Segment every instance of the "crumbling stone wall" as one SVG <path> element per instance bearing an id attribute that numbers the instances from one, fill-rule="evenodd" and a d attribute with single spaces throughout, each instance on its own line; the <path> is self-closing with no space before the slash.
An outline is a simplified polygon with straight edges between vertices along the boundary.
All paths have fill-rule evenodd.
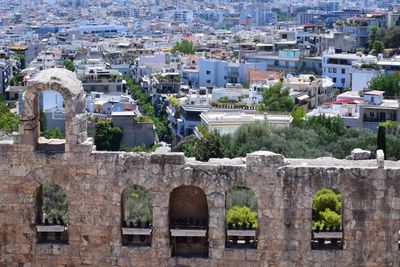
<path id="1" fill-rule="evenodd" d="M 67 150 L 63 153 L 50 154 L 37 151 L 34 142 L 19 142 L 18 137 L 15 142 L 0 142 L 0 266 L 195 266 L 391 266 L 399 266 L 400 194 L 400 162 L 382 161 L 382 155 L 378 152 L 378 160 L 337 160 L 332 158 L 308 159 L 286 159 L 280 155 L 269 152 L 254 152 L 245 158 L 231 159 L 213 159 L 206 163 L 198 162 L 184 157 L 183 153 L 168 153 L 160 151 L 153 153 L 97 152 L 90 140 L 66 140 L 67 144 L 72 141 L 74 149 Z M 207 198 L 209 218 L 209 258 L 186 258 L 172 257 L 169 230 L 169 200 L 172 190 L 182 185 L 193 185 L 203 190 Z M 225 249 L 225 193 L 235 186 L 244 186 L 254 190 L 258 203 L 259 236 L 257 249 Z M 343 214 L 344 250 L 311 250 L 311 229 L 312 199 L 316 192 L 323 187 L 336 188 L 343 196 Z M 153 204 L 153 231 L 151 247 L 122 247 L 121 234 L 121 195 L 126 186 L 131 183 L 143 186 L 151 192 Z M 35 222 L 40 203 L 37 200 L 38 189 L 45 182 L 55 183 L 64 189 L 69 199 L 69 243 L 64 245 L 37 244 Z"/>

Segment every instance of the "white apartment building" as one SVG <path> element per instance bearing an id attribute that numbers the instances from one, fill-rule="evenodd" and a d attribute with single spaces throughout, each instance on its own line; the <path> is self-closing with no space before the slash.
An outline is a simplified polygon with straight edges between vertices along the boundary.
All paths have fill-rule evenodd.
<path id="1" fill-rule="evenodd" d="M 377 62 L 376 56 L 365 56 L 361 54 L 348 54 L 344 53 L 338 54 L 334 53 L 334 51 L 330 49 L 330 50 L 323 53 L 322 60 L 323 76 L 331 78 L 335 86 L 339 88 L 351 87 L 352 83 L 352 66 L 353 62 L 358 62 L 368 64 Z"/>

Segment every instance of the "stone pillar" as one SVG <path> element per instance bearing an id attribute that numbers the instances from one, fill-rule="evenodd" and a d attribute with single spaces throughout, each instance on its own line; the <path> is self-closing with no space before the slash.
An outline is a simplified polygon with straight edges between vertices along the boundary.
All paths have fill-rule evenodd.
<path id="1" fill-rule="evenodd" d="M 162 260 L 171 258 L 170 238 L 169 229 L 169 192 L 152 192 L 153 206 L 153 222 L 152 247 L 157 253 L 157 257 Z"/>
<path id="2" fill-rule="evenodd" d="M 220 192 L 218 193 L 212 193 L 207 195 L 207 198 L 209 210 L 209 229 L 208 233 L 209 243 L 209 258 L 217 260 L 222 259 L 225 246 L 225 193 Z"/>

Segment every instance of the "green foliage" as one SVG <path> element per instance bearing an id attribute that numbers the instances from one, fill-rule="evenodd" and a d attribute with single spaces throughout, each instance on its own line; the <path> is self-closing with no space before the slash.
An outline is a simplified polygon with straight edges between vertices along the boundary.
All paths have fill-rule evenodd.
<path id="1" fill-rule="evenodd" d="M 226 202 L 226 209 L 230 209 L 235 206 L 243 207 L 244 206 L 249 207 L 251 211 L 257 211 L 257 199 L 255 194 L 251 189 L 244 187 L 235 187 L 229 191 L 227 195 Z"/>
<path id="2" fill-rule="evenodd" d="M 169 121 L 165 110 L 160 113 L 162 114 L 156 114 L 155 108 L 151 103 L 151 99 L 149 95 L 141 90 L 141 88 L 129 77 L 123 77 L 127 82 L 127 84 L 131 90 L 131 93 L 134 99 L 138 100 L 143 113 L 152 119 L 155 126 L 158 137 L 162 141 L 170 142 L 172 138 L 170 130 L 168 126 L 169 125 Z"/>
<path id="3" fill-rule="evenodd" d="M 385 127 L 383 126 L 379 126 L 378 130 L 377 139 L 377 147 L 378 151 L 379 149 L 383 150 L 384 154 L 386 154 L 386 136 Z"/>
<path id="4" fill-rule="evenodd" d="M 194 135 L 190 135 L 190 136 L 183 140 L 183 142 L 179 144 L 181 148 L 177 148 L 179 152 L 180 151 L 183 151 L 186 156 L 189 157 L 194 157 L 193 151 L 198 140 L 196 136 Z"/>
<path id="5" fill-rule="evenodd" d="M 292 124 L 293 127 L 303 128 L 305 125 L 305 117 L 306 113 L 304 109 L 301 107 L 297 105 L 293 108 L 292 115 L 293 119 Z"/>
<path id="6" fill-rule="evenodd" d="M 143 116 L 136 116 L 138 117 L 134 117 L 134 122 L 139 123 L 153 123 L 153 120 L 151 118 Z"/>
<path id="7" fill-rule="evenodd" d="M 72 61 L 67 59 L 68 60 L 64 60 L 63 64 L 66 69 L 70 71 L 75 72 L 75 67 Z"/>
<path id="8" fill-rule="evenodd" d="M 3 99 L 0 99 L 0 131 L 2 131 L 6 133 L 11 133 L 14 131 L 18 131 L 19 123 L 19 116 L 11 112 L 6 105 Z"/>
<path id="9" fill-rule="evenodd" d="M 104 150 L 111 151 L 118 151 L 120 148 L 120 146 L 123 134 L 122 129 L 113 126 L 111 119 L 100 119 L 97 124 L 96 127 L 95 140 L 95 144 L 98 151 Z"/>
<path id="10" fill-rule="evenodd" d="M 142 186 L 134 185 L 130 184 L 125 190 L 124 195 L 124 204 L 125 220 L 128 222 L 132 221 L 134 224 L 140 222 L 152 222 L 152 201 L 150 192 Z"/>
<path id="11" fill-rule="evenodd" d="M 372 49 L 370 53 L 371 55 L 375 55 L 375 56 L 379 54 L 384 52 L 385 46 L 383 42 L 378 40 L 374 40 L 372 44 Z"/>
<path id="12" fill-rule="evenodd" d="M 57 127 L 53 130 L 46 128 L 43 134 L 44 137 L 48 139 L 65 139 L 65 133 L 59 128 Z"/>
<path id="13" fill-rule="evenodd" d="M 193 150 L 193 156 L 197 159 L 195 160 L 203 161 L 207 161 L 211 158 L 222 158 L 223 154 L 221 148 L 221 137 L 218 131 L 213 131 L 208 134 L 209 135 L 204 136 L 196 142 L 196 144 Z"/>
<path id="14" fill-rule="evenodd" d="M 399 48 L 400 46 L 400 38 L 398 38 L 400 35 L 400 26 L 396 24 L 396 26 L 389 29 L 381 28 L 380 28 L 376 26 L 371 27 L 370 32 L 370 36 L 368 42 L 369 47 L 370 49 L 374 48 L 374 44 L 376 40 L 382 42 L 384 47 L 389 48 Z"/>
<path id="15" fill-rule="evenodd" d="M 178 99 L 174 96 L 173 96 L 170 98 L 171 104 L 175 106 L 175 108 L 178 108 L 179 107 L 179 103 Z"/>
<path id="16" fill-rule="evenodd" d="M 182 41 L 175 44 L 172 49 L 172 52 L 180 52 L 184 54 L 193 54 L 196 52 L 196 48 L 193 45 L 193 43 L 187 40 L 182 40 Z"/>
<path id="17" fill-rule="evenodd" d="M 257 216 L 257 212 L 253 211 L 251 211 L 249 207 L 245 206 L 239 207 L 241 206 L 233 206 L 233 207 L 229 209 L 226 215 L 226 223 L 229 224 L 233 224 L 235 227 L 236 225 L 243 226 L 241 225 L 245 224 L 248 226 L 252 226 L 253 228 L 257 228 L 258 224 Z"/>
<path id="18" fill-rule="evenodd" d="M 23 82 L 24 74 L 21 72 L 19 72 L 13 76 L 12 77 L 10 80 L 10 86 L 20 86 L 24 85 Z"/>
<path id="19" fill-rule="evenodd" d="M 46 131 L 47 127 L 47 120 L 44 112 L 42 111 L 40 111 L 40 116 L 39 120 L 40 124 L 40 129 L 41 133 L 44 133 Z"/>
<path id="20" fill-rule="evenodd" d="M 262 104 L 258 105 L 258 109 L 262 111 L 266 111 L 287 112 L 291 112 L 293 108 L 294 104 L 290 96 L 289 95 L 289 89 L 287 88 L 283 88 L 283 86 L 281 82 L 279 82 L 268 89 L 264 91 L 263 100 Z"/>
<path id="21" fill-rule="evenodd" d="M 48 183 L 44 183 L 42 186 L 43 200 L 43 204 L 42 209 L 44 218 L 52 222 L 54 217 L 57 221 L 61 217 L 66 224 L 68 221 L 68 199 L 66 194 L 60 186 L 53 184 Z"/>
<path id="22" fill-rule="evenodd" d="M 326 188 L 319 190 L 314 198 L 313 203 L 313 228 L 319 228 L 324 226 L 329 227 L 337 227 L 341 225 L 341 219 L 342 199 L 342 195 L 329 188 Z"/>
<path id="23" fill-rule="evenodd" d="M 19 69 L 25 69 L 26 65 L 25 55 L 23 54 L 16 54 L 17 59 L 18 57 L 19 63 Z"/>
<path id="24" fill-rule="evenodd" d="M 378 70 L 380 69 L 378 65 L 375 63 L 364 63 L 360 66 L 361 68 L 370 69 Z"/>
<path id="25" fill-rule="evenodd" d="M 385 97 L 387 97 L 392 98 L 400 95 L 399 93 L 400 89 L 399 87 L 400 77 L 400 73 L 389 75 L 387 76 L 381 75 L 373 79 L 369 82 L 368 90 L 378 90 L 385 91 Z"/>
<path id="26" fill-rule="evenodd" d="M 309 119 L 304 124 L 304 128 L 293 127 L 289 128 L 275 128 L 268 124 L 262 123 L 247 124 L 242 126 L 232 134 L 223 135 L 214 140 L 215 145 L 222 154 L 218 157 L 226 157 L 230 158 L 239 157 L 245 157 L 247 153 L 251 153 L 255 151 L 264 150 L 282 154 L 286 157 L 291 158 L 314 158 L 327 156 L 331 156 L 337 158 L 344 158 L 349 155 L 354 148 L 361 148 L 375 152 L 377 148 L 377 138 L 375 133 L 365 128 L 346 128 L 340 118 L 320 116 Z M 386 157 L 390 160 L 400 160 L 400 127 L 396 126 L 387 129 L 386 139 L 387 145 Z M 194 152 L 200 140 L 195 139 L 186 139 L 183 143 L 177 150 L 184 152 L 188 157 L 196 156 Z M 207 147 L 203 147 L 201 151 L 207 155 L 212 151 L 207 151 Z"/>
<path id="27" fill-rule="evenodd" d="M 131 152 L 145 152 L 150 153 L 155 151 L 157 147 L 157 145 L 154 145 L 148 148 L 145 144 L 139 145 L 141 146 L 130 147 L 124 144 L 120 146 L 120 151 Z"/>

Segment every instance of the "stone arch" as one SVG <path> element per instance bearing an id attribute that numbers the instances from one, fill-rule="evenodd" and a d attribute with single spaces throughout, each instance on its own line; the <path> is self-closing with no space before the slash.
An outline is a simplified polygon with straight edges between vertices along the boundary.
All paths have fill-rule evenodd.
<path id="1" fill-rule="evenodd" d="M 39 102 L 39 96 L 42 91 L 54 91 L 60 93 L 64 99 L 66 116 L 66 124 L 65 135 L 66 149 L 71 145 L 80 144 L 86 141 L 87 137 L 87 131 L 85 101 L 85 96 L 81 82 L 77 78 L 74 73 L 65 69 L 53 68 L 42 71 L 27 83 L 27 88 L 22 97 L 22 108 L 20 126 L 21 143 L 34 146 L 36 148 L 38 143 L 38 139 L 40 135 L 40 128 L 39 121 L 40 117 Z"/>
<path id="2" fill-rule="evenodd" d="M 170 194 L 169 207 L 169 217 L 171 233 L 171 243 L 173 247 L 172 255 L 208 256 L 208 235 L 209 213 L 207 197 L 204 191 L 199 187 L 191 185 L 183 185 L 173 189 Z"/>
<path id="3" fill-rule="evenodd" d="M 169 214 L 170 218 L 205 218 L 208 220 L 209 215 L 207 198 L 203 190 L 199 187 L 191 185 L 182 185 L 172 190 L 170 197 Z"/>

